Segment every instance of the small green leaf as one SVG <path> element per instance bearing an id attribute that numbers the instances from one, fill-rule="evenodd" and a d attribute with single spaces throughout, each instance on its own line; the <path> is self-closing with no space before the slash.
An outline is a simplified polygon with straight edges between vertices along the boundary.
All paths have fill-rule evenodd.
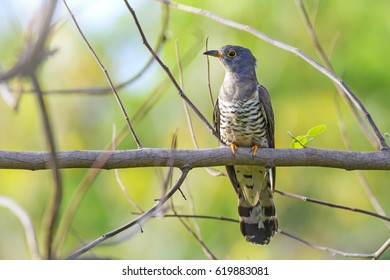
<path id="1" fill-rule="evenodd" d="M 295 138 L 296 140 L 304 145 L 306 144 L 308 139 L 307 136 L 308 135 L 300 135 Z"/>
<path id="2" fill-rule="evenodd" d="M 388 137 L 386 138 L 390 139 L 390 134 L 386 132 L 384 133 L 385 137 Z"/>
<path id="3" fill-rule="evenodd" d="M 293 141 L 290 146 L 292 149 L 301 149 L 304 147 L 300 144 L 298 143 L 300 142 Z"/>
<path id="4" fill-rule="evenodd" d="M 327 129 L 326 125 L 318 125 L 312 128 L 307 132 L 307 136 L 312 136 L 310 137 L 316 136 L 322 133 Z"/>
<path id="5" fill-rule="evenodd" d="M 299 149 L 304 148 L 308 140 L 307 136 L 305 135 L 301 135 L 296 137 L 295 138 L 292 142 L 291 141 L 290 147 L 294 149 Z"/>

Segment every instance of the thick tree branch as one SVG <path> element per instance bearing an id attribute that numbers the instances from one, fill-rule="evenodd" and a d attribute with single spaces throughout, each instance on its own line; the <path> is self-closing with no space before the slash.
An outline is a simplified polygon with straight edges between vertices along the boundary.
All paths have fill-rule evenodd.
<path id="1" fill-rule="evenodd" d="M 279 166 L 312 166 L 336 168 L 350 170 L 390 170 L 390 151 L 366 152 L 356 152 L 337 150 L 307 148 L 303 149 L 262 149 L 258 151 L 257 156 L 253 157 L 250 148 L 239 148 L 234 157 L 229 148 L 223 148 L 192 150 L 180 150 L 149 148 L 143 148 L 136 150 L 106 151 L 94 150 L 85 150 L 61 151 L 57 152 L 59 168 L 93 168 L 110 169 L 144 167 L 173 167 L 182 168 L 186 166 L 193 168 L 216 166 L 248 164 L 255 165 L 262 165 L 270 167 Z M 50 153 L 46 152 L 0 151 L 0 169 L 12 169 L 41 170 L 50 168 Z M 101 161 L 101 165 L 95 164 Z"/>

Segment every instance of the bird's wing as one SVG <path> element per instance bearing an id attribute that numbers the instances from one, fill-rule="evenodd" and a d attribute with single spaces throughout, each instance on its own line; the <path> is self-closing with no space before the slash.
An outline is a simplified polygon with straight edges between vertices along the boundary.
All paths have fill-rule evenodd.
<path id="1" fill-rule="evenodd" d="M 259 84 L 258 88 L 258 92 L 260 100 L 260 104 L 262 105 L 262 109 L 265 114 L 266 118 L 267 138 L 269 144 L 269 148 L 274 148 L 275 146 L 274 133 L 274 116 L 272 107 L 269 93 L 265 87 Z M 269 171 L 271 187 L 271 192 L 273 192 L 275 184 L 276 171 L 275 168 L 271 168 Z"/>
<path id="2" fill-rule="evenodd" d="M 213 115 L 213 124 L 216 131 L 218 137 L 220 138 L 220 117 L 219 104 L 218 99 L 217 99 L 214 106 Z"/>
<path id="3" fill-rule="evenodd" d="M 274 116 L 271 103 L 270 96 L 266 88 L 259 84 L 258 88 L 258 92 L 260 100 L 260 104 L 262 105 L 262 109 L 265 114 L 266 120 L 267 136 L 270 149 L 275 147 L 274 138 Z"/>

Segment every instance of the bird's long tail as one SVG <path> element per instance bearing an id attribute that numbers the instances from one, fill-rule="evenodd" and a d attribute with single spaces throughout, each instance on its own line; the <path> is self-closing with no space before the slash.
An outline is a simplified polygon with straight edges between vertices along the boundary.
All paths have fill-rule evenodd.
<path id="1" fill-rule="evenodd" d="M 267 186 L 261 191 L 258 203 L 254 206 L 249 205 L 244 198 L 241 190 L 238 190 L 238 211 L 240 218 L 240 229 L 247 241 L 257 244 L 262 244 L 260 245 L 268 244 L 278 228 L 278 224 L 271 186 Z"/>
<path id="2" fill-rule="evenodd" d="M 278 222 L 276 216 L 276 212 L 273 197 L 273 188 L 275 180 L 275 169 L 268 169 L 264 167 L 246 166 L 226 166 L 227 173 L 238 197 L 238 209 L 241 231 L 247 241 L 260 245 L 268 244 L 278 228 Z"/>

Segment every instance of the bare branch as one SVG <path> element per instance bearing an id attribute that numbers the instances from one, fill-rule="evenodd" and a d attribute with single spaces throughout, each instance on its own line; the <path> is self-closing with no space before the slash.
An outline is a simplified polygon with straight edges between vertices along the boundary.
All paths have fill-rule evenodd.
<path id="1" fill-rule="evenodd" d="M 143 210 L 130 196 L 121 180 L 118 169 L 116 169 L 114 170 L 115 174 L 115 177 L 119 187 L 124 194 L 128 202 L 139 211 L 143 212 Z M 116 134 L 116 127 L 117 126 L 113 125 L 112 142 L 112 149 L 113 151 L 116 150 L 116 140 L 115 142 Z"/>
<path id="2" fill-rule="evenodd" d="M 212 91 L 211 86 L 210 68 L 210 63 L 209 56 L 206 55 L 207 67 L 207 83 L 209 94 L 210 99 L 212 108 L 214 107 L 214 103 Z M 207 36 L 205 40 L 205 46 L 207 52 L 208 50 L 208 41 L 209 37 Z"/>
<path id="3" fill-rule="evenodd" d="M 57 4 L 57 0 L 49 0 L 48 3 L 43 3 L 41 8 L 36 12 L 35 17 L 30 26 L 31 30 L 27 35 L 26 33 L 27 41 L 23 49 L 20 53 L 19 58 L 14 66 L 8 71 L 0 73 L 0 81 L 10 80 L 11 79 L 18 76 L 29 76 L 34 75 L 37 69 L 46 57 L 52 54 L 52 52 L 47 50 L 45 47 L 51 28 L 50 24 Z"/>
<path id="4" fill-rule="evenodd" d="M 374 259 L 378 259 L 390 246 L 390 238 L 384 242 L 384 244 L 375 252 L 371 254 L 359 253 L 351 253 L 342 251 L 328 247 L 318 245 L 303 239 L 283 230 L 279 229 L 278 232 L 279 233 L 297 241 L 304 244 L 308 246 L 319 250 L 328 252 L 346 257 L 353 258 L 358 258 L 367 259 L 371 258 Z M 205 215 L 199 215 L 177 214 L 165 214 L 164 217 L 177 218 L 192 218 L 216 220 L 236 223 L 240 223 L 237 219 L 233 219 L 224 217 L 211 216 Z M 136 214 L 141 214 L 139 213 L 133 213 Z M 156 216 L 151 216 L 154 217 Z"/>
<path id="5" fill-rule="evenodd" d="M 196 138 L 190 113 L 188 109 L 188 106 L 183 99 L 183 104 L 187 120 L 187 125 L 188 123 L 189 130 L 193 144 L 196 149 L 200 149 Z M 176 46 L 177 65 L 178 65 L 180 81 L 180 86 L 184 89 L 183 75 L 182 70 L 182 66 L 179 52 L 179 48 L 178 41 L 176 41 L 175 48 Z M 213 176 L 221 176 L 225 175 L 224 173 L 216 169 L 215 169 L 207 167 L 204 169 L 210 174 Z M 211 100 L 212 100 L 212 96 L 210 91 Z"/>
<path id="6" fill-rule="evenodd" d="M 126 230 L 135 225 L 141 225 L 148 219 L 152 216 L 159 212 L 163 207 L 164 203 L 171 198 L 174 193 L 178 190 L 184 181 L 188 174 L 190 170 L 187 165 L 187 167 L 182 169 L 182 173 L 174 185 L 154 206 L 132 221 L 112 231 L 105 234 L 76 251 L 69 255 L 66 259 L 75 259 L 98 245 L 104 241 Z"/>
<path id="7" fill-rule="evenodd" d="M 296 4 L 298 8 L 301 13 L 307 28 L 309 35 L 312 40 L 315 47 L 322 61 L 327 68 L 334 72 L 333 67 L 328 57 L 323 49 L 315 31 L 313 25 L 310 20 L 302 0 L 296 0 Z M 357 109 L 354 105 L 352 101 L 343 91 L 336 83 L 335 85 L 336 89 L 339 94 L 345 98 L 347 104 L 349 105 L 356 120 L 361 129 L 373 147 L 378 148 L 378 144 L 376 140 L 370 132 L 367 126 L 362 117 L 359 113 Z"/>
<path id="8" fill-rule="evenodd" d="M 333 71 L 333 67 L 328 57 L 323 49 L 315 31 L 313 25 L 310 20 L 307 12 L 302 0 L 296 0 L 297 6 L 302 15 L 307 28 L 309 34 L 318 53 L 326 67 Z M 374 147 L 378 148 L 377 143 L 373 136 L 370 132 L 366 124 L 363 120 L 361 116 L 353 105 L 350 99 L 346 98 L 344 92 L 336 84 L 335 86 L 337 91 L 340 95 L 344 97 L 350 107 L 357 122 L 363 132 L 372 145 Z M 362 186 L 364 189 L 369 199 L 379 215 L 386 215 L 383 209 L 378 201 L 372 192 L 371 188 L 367 180 L 362 171 L 358 170 L 357 169 L 356 173 Z M 344 120 L 342 116 L 341 109 L 337 100 L 335 100 L 336 110 L 337 111 L 339 128 L 345 145 L 349 150 L 352 150 L 352 146 L 349 138 L 346 131 Z M 386 221 L 386 225 L 390 230 L 390 223 Z"/>
<path id="9" fill-rule="evenodd" d="M 130 5 L 127 0 L 124 0 L 127 7 L 132 15 L 136 25 L 138 29 L 143 42 L 146 47 L 152 54 L 156 60 L 167 74 L 175 87 L 178 90 L 180 97 L 184 99 L 185 101 L 191 108 L 205 125 L 209 131 L 213 134 L 216 139 L 220 142 L 220 140 L 215 130 L 214 129 L 203 115 L 198 109 L 185 94 L 184 92 L 174 77 L 169 69 L 162 61 L 159 57 L 154 51 L 148 42 L 146 37 L 139 22 L 135 12 Z"/>
<path id="10" fill-rule="evenodd" d="M 37 240 L 32 222 L 30 218 L 24 209 L 18 204 L 13 200 L 9 198 L 4 196 L 0 196 L 0 206 L 7 208 L 19 219 L 24 228 L 27 244 L 33 259 L 41 259 L 40 253 L 39 253 Z"/>
<path id="11" fill-rule="evenodd" d="M 63 89 L 52 89 L 42 91 L 45 94 L 83 94 L 102 95 L 107 94 L 112 92 L 111 87 L 104 86 L 102 87 L 75 88 Z M 169 18 L 169 9 L 167 6 L 165 10 L 164 8 L 164 13 L 162 23 L 161 30 L 158 36 L 154 50 L 158 54 L 166 41 L 166 33 L 168 28 Z M 129 85 L 139 79 L 150 67 L 154 63 L 154 58 L 151 54 L 150 57 L 145 64 L 135 75 L 120 83 L 115 86 L 116 90 L 119 90 Z M 31 89 L 21 91 L 24 93 L 28 93 L 32 91 Z"/>
<path id="12" fill-rule="evenodd" d="M 7 72 L 0 75 L 0 81 L 10 79 L 16 77 L 29 77 L 33 85 L 34 92 L 36 92 L 37 100 L 44 132 L 48 149 L 50 152 L 50 157 L 48 164 L 52 170 L 54 181 L 54 190 L 53 199 L 49 202 L 44 223 L 46 237 L 44 258 L 52 259 L 52 250 L 54 231 L 58 216 L 59 209 L 62 197 L 62 183 L 60 169 L 59 171 L 55 142 L 47 108 L 43 95 L 41 87 L 36 75 L 37 70 L 47 56 L 51 54 L 45 47 L 48 39 L 51 28 L 51 22 L 57 4 L 57 0 L 52 0 L 42 5 L 41 10 L 36 12 L 36 16 L 32 21 L 30 26 L 31 30 L 27 35 L 27 41 L 15 66 Z"/>
<path id="13" fill-rule="evenodd" d="M 385 216 L 385 212 L 384 215 L 380 215 L 376 213 L 361 209 L 353 207 L 346 206 L 332 203 L 311 198 L 290 193 L 278 190 L 275 190 L 275 192 L 280 194 L 281 195 L 300 200 L 318 204 L 323 205 L 334 208 L 337 208 L 345 210 L 351 211 L 368 215 L 385 220 L 385 221 L 390 222 L 390 218 Z"/>
<path id="14" fill-rule="evenodd" d="M 210 259 L 217 259 L 214 253 L 206 246 L 205 246 L 202 235 L 200 227 L 196 218 L 195 220 L 194 218 L 193 222 L 196 232 L 197 239 L 201 242 L 202 249 L 206 256 Z M 191 193 L 191 191 L 187 183 L 188 190 L 189 202 L 191 211 L 194 216 L 196 214 L 195 209 L 194 199 Z"/>
<path id="15" fill-rule="evenodd" d="M 55 251 L 58 256 L 66 235 L 68 231 L 73 218 L 81 202 L 89 188 L 93 182 L 96 178 L 105 162 L 109 159 L 111 155 L 110 151 L 106 151 L 106 153 L 100 156 L 92 163 L 92 167 L 90 168 L 77 187 L 68 205 L 65 209 L 64 213 L 58 228 L 56 237 L 55 242 Z"/>
<path id="16" fill-rule="evenodd" d="M 52 250 L 54 231 L 57 222 L 59 211 L 60 206 L 62 198 L 62 182 L 61 173 L 59 168 L 59 164 L 54 136 L 47 108 L 40 85 L 37 79 L 33 73 L 31 77 L 32 82 L 35 89 L 39 107 L 44 130 L 47 144 L 48 148 L 50 151 L 50 159 L 48 165 L 52 170 L 54 181 L 54 191 L 53 198 L 48 207 L 46 226 L 47 227 L 46 234 L 46 249 L 45 256 L 48 260 L 52 258 Z"/>
<path id="17" fill-rule="evenodd" d="M 62 220 L 55 240 L 56 250 L 60 250 L 64 239 L 75 212 L 77 209 L 79 204 L 92 183 L 100 172 L 102 167 L 110 157 L 112 155 L 108 150 L 105 155 L 96 159 L 96 162 L 93 163 L 93 167 L 88 171 L 80 183 L 66 211 Z M 170 81 L 168 77 L 156 86 L 156 90 L 152 92 L 148 99 L 141 105 L 139 109 L 134 115 L 132 119 L 132 123 L 135 124 L 146 114 L 161 97 L 164 93 L 169 81 Z M 114 140 L 112 140 L 103 148 L 106 150 L 112 149 L 112 143 L 113 141 L 118 145 L 123 142 L 124 139 L 128 132 L 127 126 L 124 125 Z M 187 51 L 183 57 L 183 64 L 188 64 L 193 57 L 191 54 L 195 53 L 200 46 L 200 41 L 199 44 L 194 44 L 192 48 Z M 165 20 L 164 23 L 168 23 Z M 173 70 L 177 72 L 177 69 Z"/>
<path id="18" fill-rule="evenodd" d="M 239 223 L 239 220 L 236 219 L 219 216 L 200 215 L 188 214 L 164 214 L 163 218 L 164 217 L 175 218 L 181 217 L 182 218 L 191 218 L 198 219 L 196 218 L 202 219 L 206 219 L 223 221 L 237 223 Z M 143 213 L 140 213 L 134 212 L 131 214 L 135 214 L 139 215 Z"/>
<path id="19" fill-rule="evenodd" d="M 183 226 L 199 244 L 201 247 L 203 251 L 208 258 L 213 260 L 217 260 L 217 258 L 207 246 L 201 237 L 200 232 L 196 233 L 191 227 L 183 218 L 178 216 L 179 215 L 176 211 L 172 202 L 172 207 L 171 207 L 174 214 L 179 220 L 180 222 Z"/>
<path id="20" fill-rule="evenodd" d="M 194 145 L 197 149 L 199 148 L 195 134 L 192 121 L 188 107 L 187 103 L 183 100 L 183 104 L 186 117 L 188 126 L 192 141 Z M 175 43 L 176 57 L 178 70 L 179 72 L 179 79 L 181 88 L 184 90 L 184 85 L 183 70 L 180 56 L 179 47 L 178 41 L 176 39 Z"/>
<path id="21" fill-rule="evenodd" d="M 292 234 L 279 229 L 278 231 L 279 233 L 289 237 L 308 246 L 318 250 L 330 252 L 330 253 L 340 255 L 346 257 L 350 257 L 366 259 L 373 258 L 375 257 L 375 254 L 355 253 L 351 253 L 342 251 L 327 247 L 318 245 L 311 242 L 305 240 Z"/>
<path id="22" fill-rule="evenodd" d="M 114 95 L 125 119 L 138 148 L 142 148 L 142 146 L 137 136 L 136 135 L 130 120 L 119 96 L 112 81 L 108 72 L 94 50 L 84 34 L 81 29 L 76 19 L 68 5 L 66 1 L 67 0 L 63 0 L 63 2 L 67 9 L 77 28 L 85 43 L 87 44 L 88 48 L 99 65 L 104 73 Z"/>
<path id="23" fill-rule="evenodd" d="M 362 170 L 357 170 L 356 173 L 359 180 L 366 194 L 372 205 L 378 214 L 384 216 L 386 215 L 386 213 L 381 205 L 378 200 L 373 193 L 372 189 L 365 176 Z M 385 223 L 388 229 L 390 230 L 390 221 L 385 222 Z"/>
<path id="24" fill-rule="evenodd" d="M 324 67 L 299 49 L 277 40 L 251 27 L 219 16 L 209 11 L 177 3 L 167 0 L 155 0 L 165 5 L 181 10 L 199 15 L 204 16 L 227 26 L 250 33 L 266 42 L 286 51 L 293 53 L 305 61 L 330 79 L 341 88 L 357 109 L 362 112 L 364 116 L 367 120 L 375 134 L 378 142 L 381 149 L 389 149 L 389 147 L 372 118 L 364 106 L 349 87 L 338 76 L 328 69 Z"/>
<path id="25" fill-rule="evenodd" d="M 390 237 L 374 254 L 373 259 L 379 259 L 379 258 L 390 246 Z"/>
<path id="26" fill-rule="evenodd" d="M 301 149 L 268 149 L 264 148 L 258 151 L 257 155 L 253 156 L 250 148 L 239 148 L 234 157 L 228 147 L 194 150 L 180 150 L 145 148 L 133 150 L 109 151 L 90 150 L 78 151 L 79 150 L 57 152 L 58 168 L 93 168 L 108 169 L 142 167 L 167 167 L 171 166 L 181 168 L 188 165 L 192 168 L 232 165 L 258 165 L 270 167 L 285 166 L 317 166 L 343 169 L 348 170 L 390 170 L 390 151 L 366 152 L 357 152 L 311 148 Z M 50 154 L 46 152 L 0 151 L 0 169 L 7 169 L 43 170 L 48 168 Z"/>

